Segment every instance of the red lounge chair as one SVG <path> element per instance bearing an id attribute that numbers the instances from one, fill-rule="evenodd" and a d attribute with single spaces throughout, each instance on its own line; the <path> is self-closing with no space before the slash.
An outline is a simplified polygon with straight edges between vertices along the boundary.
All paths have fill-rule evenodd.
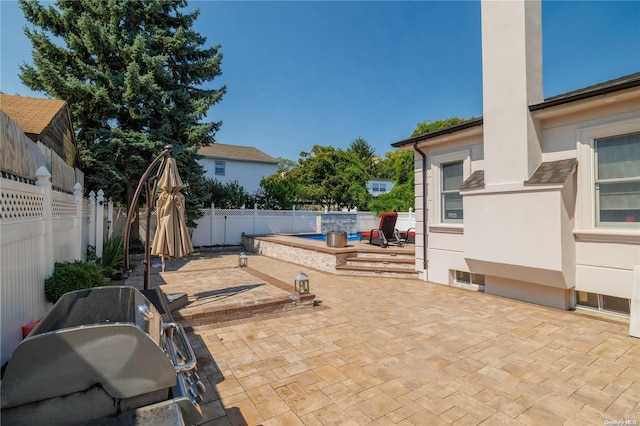
<path id="1" fill-rule="evenodd" d="M 368 239 L 370 244 L 374 244 L 384 248 L 388 246 L 390 242 L 396 242 L 401 248 L 404 244 L 405 240 L 401 238 L 399 231 L 395 227 L 397 221 L 398 213 L 396 212 L 381 213 L 378 229 L 373 229 L 370 231 L 365 231 L 360 233 L 360 241 Z"/>

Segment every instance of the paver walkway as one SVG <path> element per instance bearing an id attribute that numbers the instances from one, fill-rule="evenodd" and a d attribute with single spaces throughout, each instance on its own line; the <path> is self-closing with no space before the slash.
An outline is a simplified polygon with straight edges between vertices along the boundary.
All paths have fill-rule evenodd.
<path id="1" fill-rule="evenodd" d="M 311 288 L 323 306 L 227 323 L 192 327 L 190 337 L 198 355 L 200 373 L 209 389 L 203 407 L 206 425 L 477 425 L 541 425 L 562 424 L 573 425 L 640 424 L 640 339 L 628 337 L 628 322 L 556 310 L 464 290 L 412 280 L 331 275 L 308 269 Z M 250 266 L 283 281 L 291 281 L 301 266 L 261 256 L 250 256 Z M 227 256 L 215 256 L 205 263 L 212 270 L 234 260 Z M 199 274 L 198 280 L 206 280 L 206 274 Z"/>

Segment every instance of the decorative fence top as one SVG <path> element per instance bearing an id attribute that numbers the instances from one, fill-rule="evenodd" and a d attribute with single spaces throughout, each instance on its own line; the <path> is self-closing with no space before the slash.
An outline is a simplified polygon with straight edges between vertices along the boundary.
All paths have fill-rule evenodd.
<path id="1" fill-rule="evenodd" d="M 44 197 L 39 188 L 35 186 L 18 182 L 4 181 L 0 193 L 0 220 L 8 222 L 13 221 L 21 221 L 38 220 L 44 218 L 43 213 Z"/>

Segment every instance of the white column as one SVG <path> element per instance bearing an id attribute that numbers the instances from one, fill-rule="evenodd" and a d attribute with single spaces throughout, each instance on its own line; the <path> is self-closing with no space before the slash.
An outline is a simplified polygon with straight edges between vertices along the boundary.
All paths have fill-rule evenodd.
<path id="1" fill-rule="evenodd" d="M 640 338 L 640 265 L 636 265 L 633 270 L 633 275 L 632 290 L 630 312 L 630 336 Z"/>
<path id="2" fill-rule="evenodd" d="M 52 219 L 52 194 L 51 173 L 42 165 L 36 172 L 37 179 L 36 184 L 41 190 L 43 195 L 43 215 L 45 223 L 44 246 L 44 255 L 42 268 L 43 276 L 48 277 L 53 273 L 54 265 L 52 234 Z"/>
<path id="3" fill-rule="evenodd" d="M 96 233 L 96 256 L 101 258 L 103 249 L 104 225 L 104 191 L 100 188 L 96 199 L 97 203 L 96 210 L 96 227 L 95 225 Z"/>
<path id="4" fill-rule="evenodd" d="M 83 220 L 83 209 L 82 211 L 83 203 L 83 193 L 82 186 L 79 182 L 74 185 L 74 199 L 76 203 L 76 217 L 74 220 L 74 227 L 76 234 L 75 240 L 74 255 L 75 260 L 82 260 L 83 258 L 82 236 L 83 228 L 82 230 Z"/>

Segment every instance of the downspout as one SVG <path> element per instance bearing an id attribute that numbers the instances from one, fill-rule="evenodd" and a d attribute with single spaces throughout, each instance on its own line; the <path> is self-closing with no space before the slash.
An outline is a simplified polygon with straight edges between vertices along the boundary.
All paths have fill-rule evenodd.
<path id="1" fill-rule="evenodd" d="M 423 268 L 425 276 L 424 277 L 425 281 L 427 281 L 427 250 L 428 246 L 427 225 L 427 188 L 426 175 L 427 159 L 426 154 L 417 146 L 417 141 L 413 141 L 413 146 L 414 150 L 420 154 L 422 158 L 422 175 L 423 201 L 422 209 L 423 211 L 423 239 L 424 237 L 423 246 Z"/>

